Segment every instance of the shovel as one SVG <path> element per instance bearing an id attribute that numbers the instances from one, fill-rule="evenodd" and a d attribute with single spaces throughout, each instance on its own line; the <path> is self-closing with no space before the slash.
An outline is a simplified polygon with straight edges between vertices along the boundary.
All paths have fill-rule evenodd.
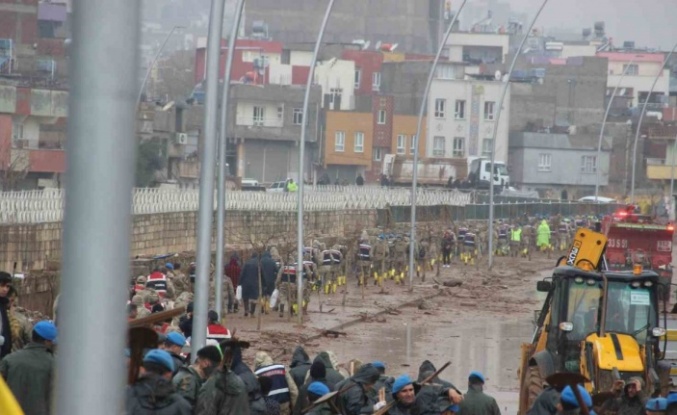
<path id="1" fill-rule="evenodd" d="M 583 384 L 590 381 L 585 376 L 575 373 L 556 373 L 546 378 L 546 382 L 557 389 L 562 389 L 567 386 L 570 386 L 576 398 L 582 415 L 590 415 L 589 409 L 585 403 L 578 388 L 578 384 Z"/>

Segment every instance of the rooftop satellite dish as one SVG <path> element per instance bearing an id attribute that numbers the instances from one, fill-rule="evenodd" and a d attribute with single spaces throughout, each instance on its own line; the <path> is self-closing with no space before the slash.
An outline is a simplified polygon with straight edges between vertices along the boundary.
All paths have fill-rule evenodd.
<path id="1" fill-rule="evenodd" d="M 173 107 L 174 107 L 175 103 L 175 101 L 171 101 L 165 105 L 162 109 L 162 111 L 167 111 Z"/>
<path id="2" fill-rule="evenodd" d="M 392 52 L 397 48 L 399 44 L 397 43 L 393 44 L 390 48 L 390 52 Z"/>
<path id="3" fill-rule="evenodd" d="M 375 47 L 376 50 L 380 50 L 381 48 L 382 43 L 381 41 L 377 41 Z"/>
<path id="4" fill-rule="evenodd" d="M 368 40 L 367 40 L 362 47 L 362 50 L 366 50 L 370 45 L 370 41 Z"/>
<path id="5" fill-rule="evenodd" d="M 500 81 L 502 76 L 501 72 L 498 69 L 495 73 L 495 80 Z"/>

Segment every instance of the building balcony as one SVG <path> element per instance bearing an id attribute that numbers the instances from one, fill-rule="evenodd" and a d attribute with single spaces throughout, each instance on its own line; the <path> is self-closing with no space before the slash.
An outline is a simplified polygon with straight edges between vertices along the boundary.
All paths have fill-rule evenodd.
<path id="1" fill-rule="evenodd" d="M 243 116 L 238 116 L 236 119 L 237 126 L 259 127 L 270 128 L 280 128 L 284 127 L 284 121 L 279 117 L 270 117 L 258 118 Z"/>
<path id="2" fill-rule="evenodd" d="M 647 178 L 653 180 L 671 180 L 673 173 L 673 165 L 671 164 L 671 160 L 651 158 L 646 159 L 647 164 L 646 173 Z M 677 163 L 675 163 L 674 170 L 675 178 L 677 178 Z"/>

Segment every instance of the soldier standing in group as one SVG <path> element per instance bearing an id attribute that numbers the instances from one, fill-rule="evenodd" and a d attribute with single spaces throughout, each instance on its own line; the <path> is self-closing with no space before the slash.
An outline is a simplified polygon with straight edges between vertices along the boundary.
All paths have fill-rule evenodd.
<path id="1" fill-rule="evenodd" d="M 417 277 L 420 277 L 424 282 L 426 277 L 426 268 L 428 264 L 428 259 L 430 244 L 427 239 L 423 239 L 415 246 L 416 264 L 416 271 Z"/>
<path id="2" fill-rule="evenodd" d="M 394 246 L 395 253 L 394 256 L 395 282 L 399 284 L 399 283 L 404 277 L 405 268 L 408 261 L 409 237 L 403 236 L 396 240 Z"/>
<path id="3" fill-rule="evenodd" d="M 357 262 L 359 271 L 358 280 L 358 286 L 364 286 L 370 273 L 372 265 L 373 253 L 373 248 L 368 239 L 361 238 L 358 248 L 357 257 Z M 363 235 L 367 232 L 364 230 Z"/>
<path id="4" fill-rule="evenodd" d="M 375 280 L 375 284 L 382 285 L 387 273 L 386 266 L 387 261 L 390 255 L 389 248 L 388 244 L 386 240 L 382 238 L 378 238 L 374 244 L 373 255 L 373 269 Z"/>

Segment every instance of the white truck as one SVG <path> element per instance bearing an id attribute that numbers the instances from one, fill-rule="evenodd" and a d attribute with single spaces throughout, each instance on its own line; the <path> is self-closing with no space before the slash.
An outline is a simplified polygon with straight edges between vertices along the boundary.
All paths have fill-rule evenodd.
<path id="1" fill-rule="evenodd" d="M 456 179 L 466 176 L 466 160 L 460 158 L 419 158 L 417 165 L 417 184 L 425 186 L 447 186 L 450 177 Z M 382 174 L 386 175 L 389 179 L 390 185 L 395 186 L 411 186 L 413 178 L 413 158 L 401 155 L 391 154 L 386 154 L 383 159 Z"/>
<path id="2" fill-rule="evenodd" d="M 491 170 L 490 166 L 491 162 L 489 158 L 477 157 L 468 157 L 468 176 L 467 180 L 471 188 L 482 189 L 489 189 L 489 184 L 492 179 Z M 496 161 L 495 159 L 494 163 L 493 186 L 507 187 L 510 183 L 510 179 L 506 165 L 503 161 Z"/>

